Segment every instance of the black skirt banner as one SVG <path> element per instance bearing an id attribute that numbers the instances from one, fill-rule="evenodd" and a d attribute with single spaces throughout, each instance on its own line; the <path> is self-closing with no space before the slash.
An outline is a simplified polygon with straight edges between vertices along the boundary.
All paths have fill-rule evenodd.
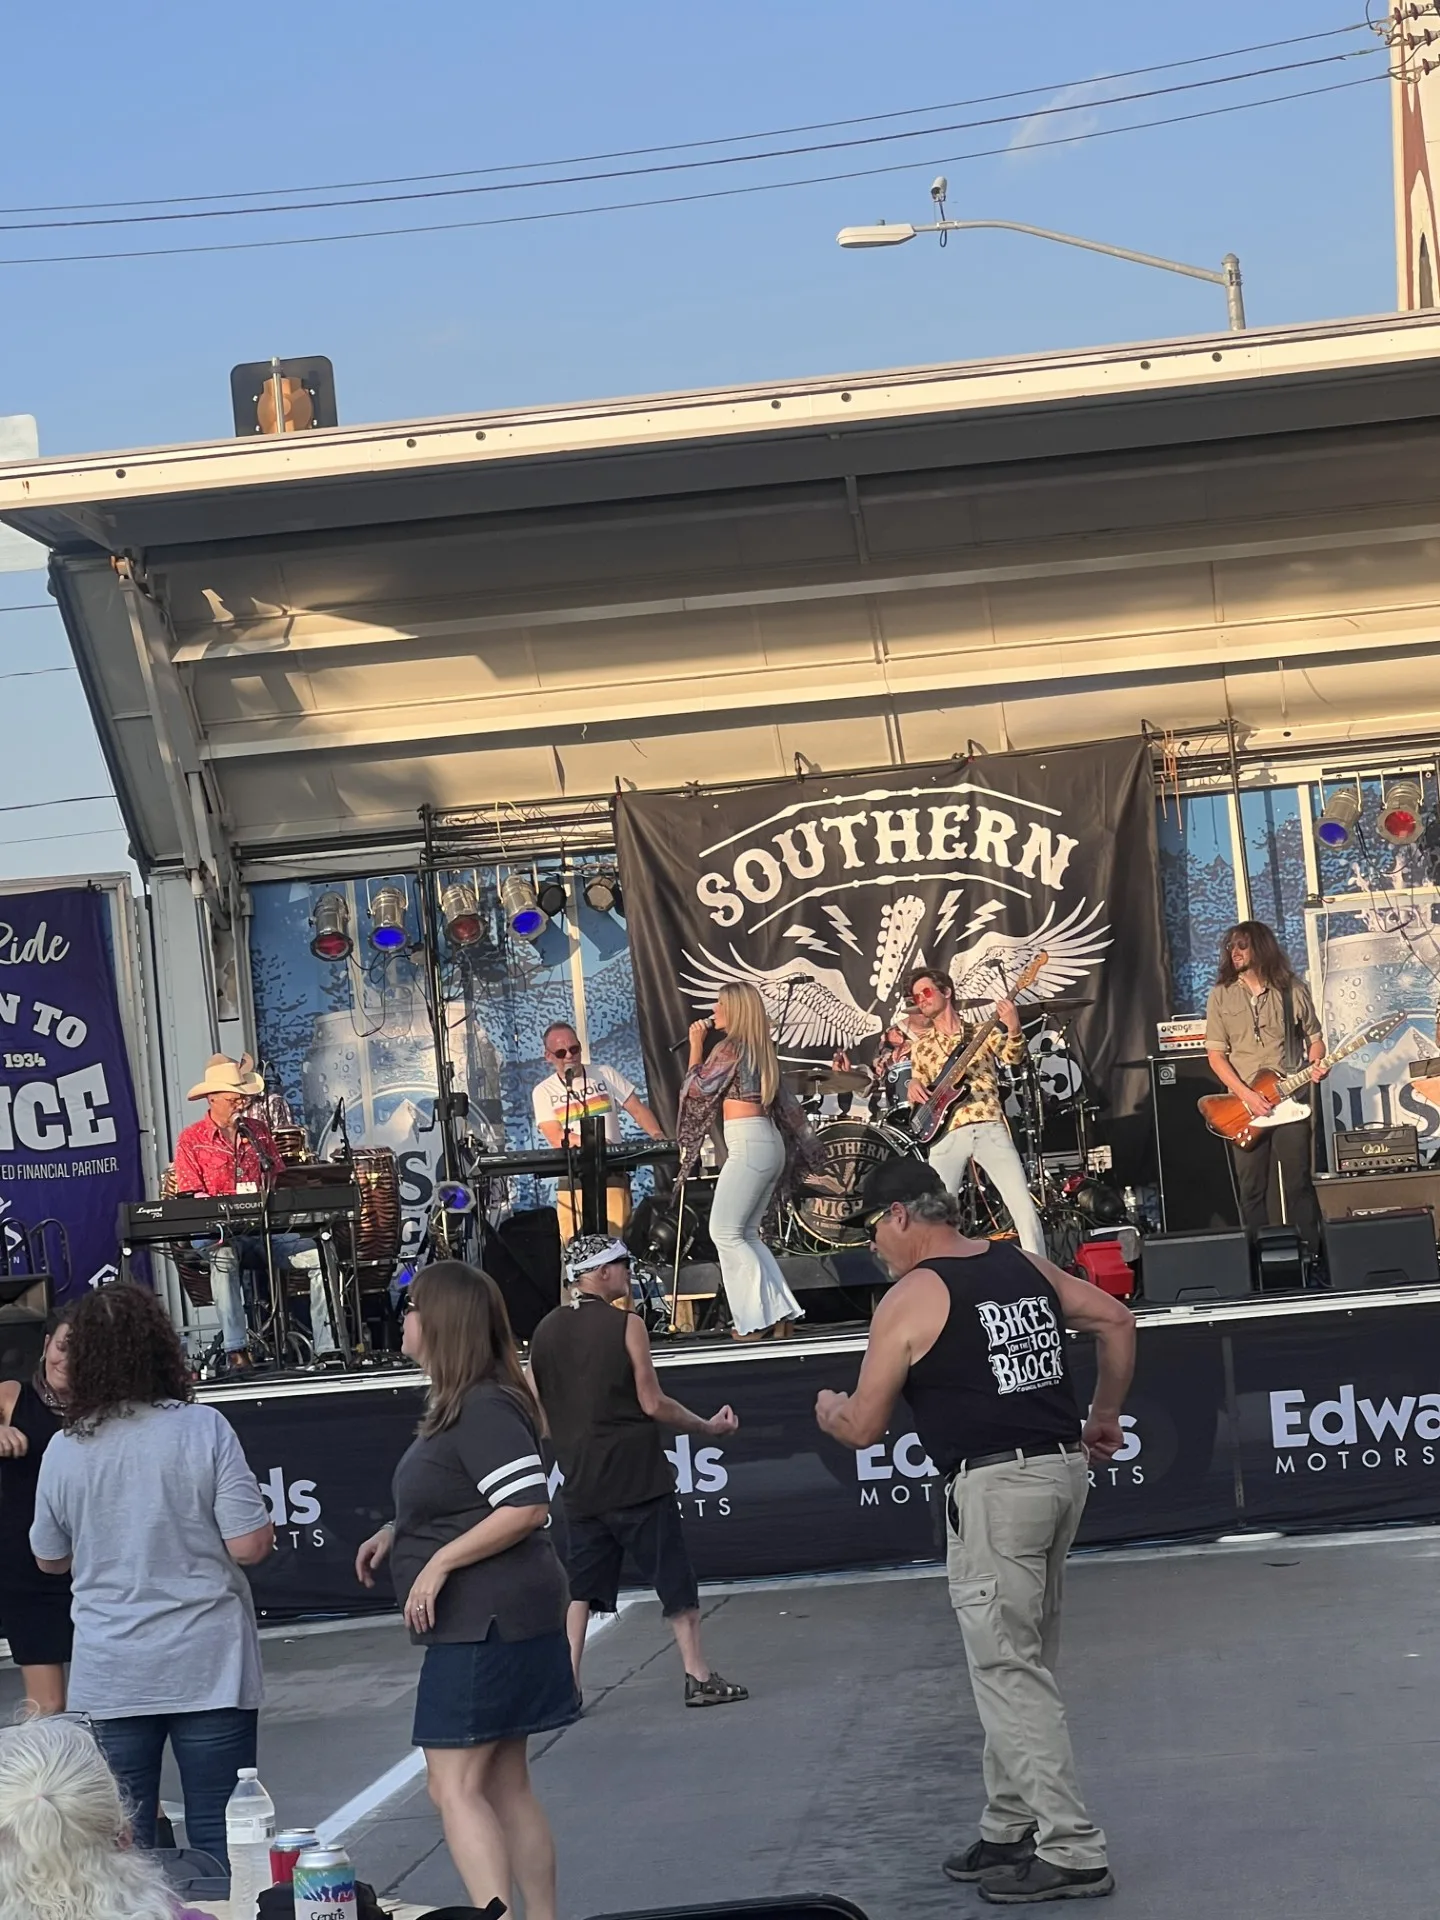
<path id="1" fill-rule="evenodd" d="M 1166 1004 L 1152 764 L 1144 741 L 1124 740 L 1032 752 L 1006 753 L 864 775 L 811 777 L 727 790 L 621 794 L 617 801 L 617 839 L 650 1094 L 672 1118 L 684 1061 L 675 1044 L 728 982 L 751 982 L 765 999 L 783 1062 L 827 1062 L 838 1049 L 867 1057 L 904 1004 L 906 975 L 922 963 L 948 970 L 970 1018 L 986 1015 L 1023 967 L 1043 949 L 1050 957 L 1028 1000 L 1070 1001 L 1077 1058 L 1116 1120 L 1133 1114 L 1144 1096 L 1143 1062 Z"/>

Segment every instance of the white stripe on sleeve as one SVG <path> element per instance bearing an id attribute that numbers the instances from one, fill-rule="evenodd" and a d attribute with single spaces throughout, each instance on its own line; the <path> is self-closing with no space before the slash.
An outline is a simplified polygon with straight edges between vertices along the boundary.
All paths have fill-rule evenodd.
<path id="1" fill-rule="evenodd" d="M 534 1452 L 518 1457 L 491 1472 L 479 1480 L 477 1484 L 479 1491 L 488 1495 L 492 1487 L 501 1482 L 528 1468 L 539 1468 L 542 1464 L 539 1454 Z"/>
<path id="2" fill-rule="evenodd" d="M 547 1477 L 543 1471 L 535 1471 L 488 1491 L 486 1497 L 492 1506 L 498 1506 L 525 1489 L 533 1487 L 548 1487 Z"/>

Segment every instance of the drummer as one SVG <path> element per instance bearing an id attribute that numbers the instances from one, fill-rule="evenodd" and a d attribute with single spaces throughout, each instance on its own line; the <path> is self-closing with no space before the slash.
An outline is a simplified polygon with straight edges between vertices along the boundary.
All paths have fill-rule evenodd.
<path id="1" fill-rule="evenodd" d="M 883 1031 L 873 1063 L 854 1065 L 848 1053 L 840 1052 L 833 1056 L 832 1067 L 836 1073 L 858 1072 L 868 1077 L 870 1085 L 865 1096 L 872 1119 L 896 1121 L 908 1125 L 907 1093 L 911 1074 L 911 1050 L 913 1041 L 929 1030 L 929 1022 L 917 1011 L 912 1010 L 902 1023 L 891 1024 Z M 850 1096 L 841 1096 L 844 1103 L 840 1111 L 849 1111 Z"/>

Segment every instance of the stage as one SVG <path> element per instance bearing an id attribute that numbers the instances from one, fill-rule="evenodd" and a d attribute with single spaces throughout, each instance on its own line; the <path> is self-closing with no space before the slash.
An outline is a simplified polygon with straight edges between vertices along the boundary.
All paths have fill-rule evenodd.
<path id="1" fill-rule="evenodd" d="M 1440 1286 L 1309 1295 L 1140 1311 L 1136 1379 L 1125 1408 L 1126 1445 L 1111 1463 L 1095 1467 L 1081 1547 L 1214 1539 L 1246 1531 L 1307 1531 L 1433 1520 L 1440 1511 Z M 854 1455 L 819 1433 L 812 1417 L 817 1392 L 854 1386 L 866 1338 L 860 1328 L 805 1331 L 780 1342 L 680 1341 L 655 1349 L 664 1389 L 702 1414 L 730 1402 L 740 1416 L 740 1432 L 724 1445 L 678 1437 L 671 1448 L 677 1492 L 698 1573 L 709 1581 L 921 1563 L 940 1553 L 940 1484 L 911 1431 L 899 1419 L 882 1444 Z M 353 1580 L 355 1547 L 391 1513 L 390 1478 L 418 1420 L 424 1379 L 408 1366 L 380 1366 L 370 1371 L 208 1385 L 200 1393 L 234 1423 L 277 1521 L 277 1552 L 252 1578 L 258 1607 L 268 1619 L 375 1611 L 394 1605 L 388 1592 L 365 1593 Z M 1092 1370 L 1087 1341 L 1075 1341 L 1074 1366 L 1082 1399 Z"/>

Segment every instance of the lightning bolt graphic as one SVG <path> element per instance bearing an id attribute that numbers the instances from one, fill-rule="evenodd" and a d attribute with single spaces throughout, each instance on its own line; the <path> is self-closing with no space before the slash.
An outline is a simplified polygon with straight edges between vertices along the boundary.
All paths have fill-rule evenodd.
<path id="1" fill-rule="evenodd" d="M 937 946 L 941 943 L 955 920 L 960 902 L 963 896 L 963 888 L 954 888 L 947 892 L 940 906 L 935 933 L 935 939 Z"/>
<path id="2" fill-rule="evenodd" d="M 798 924 L 785 929 L 782 937 L 795 941 L 798 945 L 807 950 L 833 956 L 835 950 L 817 935 L 814 929 L 802 924 Z"/>
<path id="3" fill-rule="evenodd" d="M 832 904 L 823 904 L 822 910 L 835 928 L 837 934 L 844 944 L 859 955 L 863 951 L 853 934 L 853 923 L 839 906 Z"/>

